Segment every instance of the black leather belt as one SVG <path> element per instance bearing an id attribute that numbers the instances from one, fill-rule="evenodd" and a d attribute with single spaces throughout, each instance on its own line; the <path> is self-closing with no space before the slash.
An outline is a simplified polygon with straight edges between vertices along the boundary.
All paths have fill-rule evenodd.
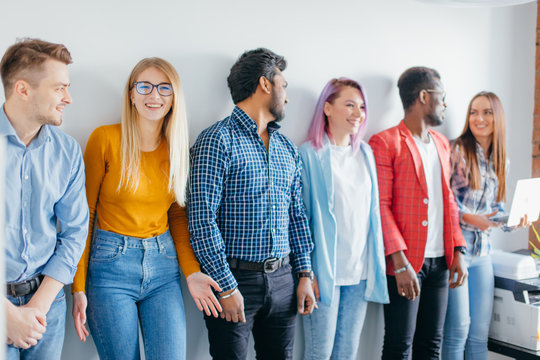
<path id="1" fill-rule="evenodd" d="M 23 296 L 31 294 L 37 290 L 43 279 L 44 275 L 40 275 L 22 282 L 16 283 L 7 284 L 7 296 L 18 297 Z"/>
<path id="2" fill-rule="evenodd" d="M 227 260 L 231 269 L 246 270 L 257 271 L 267 273 L 272 273 L 277 270 L 281 267 L 285 265 L 289 264 L 290 260 L 288 255 L 285 257 L 280 259 L 275 257 L 264 260 L 264 262 L 251 262 L 232 258 L 228 258 Z"/>

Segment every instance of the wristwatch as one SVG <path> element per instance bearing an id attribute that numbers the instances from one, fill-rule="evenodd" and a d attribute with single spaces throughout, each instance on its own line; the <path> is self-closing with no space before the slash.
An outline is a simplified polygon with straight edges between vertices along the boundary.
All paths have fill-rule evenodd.
<path id="1" fill-rule="evenodd" d="M 456 246 L 454 249 L 454 251 L 459 251 L 461 254 L 466 255 L 467 251 L 466 252 L 466 247 L 462 246 Z"/>
<path id="2" fill-rule="evenodd" d="M 312 281 L 313 281 L 314 275 L 313 276 L 313 271 L 308 271 L 310 272 L 297 272 L 296 275 L 297 279 L 304 278 L 308 278 Z"/>

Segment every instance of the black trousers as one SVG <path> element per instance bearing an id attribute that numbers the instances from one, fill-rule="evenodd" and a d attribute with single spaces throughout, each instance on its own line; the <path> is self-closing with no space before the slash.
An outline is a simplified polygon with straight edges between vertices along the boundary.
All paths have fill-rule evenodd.
<path id="1" fill-rule="evenodd" d="M 438 360 L 442 341 L 443 331 L 448 299 L 449 271 L 444 257 L 437 258 L 426 258 L 421 270 L 417 275 L 421 290 L 420 295 L 413 302 L 398 294 L 395 276 L 387 276 L 390 303 L 384 305 L 385 331 L 382 359 L 386 360 L 409 359 L 409 355 L 412 345 L 412 359 L 425 360 L 433 359 Z"/>
<path id="2" fill-rule="evenodd" d="M 205 321 L 208 332 L 210 347 L 210 353 L 213 359 L 243 360 L 247 357 L 249 334 L 253 334 L 257 359 L 292 359 L 297 308 L 295 286 L 294 280 L 290 265 L 288 264 L 269 274 L 254 271 L 242 270 L 236 270 L 232 271 L 238 283 L 239 290 L 244 298 L 244 302 L 246 323 L 235 323 L 205 315 Z"/>

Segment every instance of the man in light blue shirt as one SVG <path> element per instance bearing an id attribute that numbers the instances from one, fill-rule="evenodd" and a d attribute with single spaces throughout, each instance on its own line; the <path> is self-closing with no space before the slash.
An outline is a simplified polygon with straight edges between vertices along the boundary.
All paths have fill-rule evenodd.
<path id="1" fill-rule="evenodd" d="M 72 282 L 79 259 L 84 249 L 88 228 L 88 212 L 84 183 L 84 167 L 80 147 L 76 141 L 56 127 L 62 123 L 62 113 L 66 105 L 72 103 L 68 92 L 69 80 L 67 65 L 71 63 L 70 53 L 64 46 L 35 39 L 24 39 L 8 48 L 0 63 L 0 74 L 4 88 L 6 100 L 0 112 L 0 136 L 7 136 L 7 154 L 5 174 L 6 188 L 5 204 L 6 274 L 7 289 L 5 303 L 8 341 L 7 358 L 60 359 L 63 342 L 66 306 L 63 286 Z"/>

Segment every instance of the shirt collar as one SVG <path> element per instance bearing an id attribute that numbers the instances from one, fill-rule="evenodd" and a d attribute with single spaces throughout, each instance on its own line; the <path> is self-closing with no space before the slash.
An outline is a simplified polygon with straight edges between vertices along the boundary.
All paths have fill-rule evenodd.
<path id="1" fill-rule="evenodd" d="M 15 131 L 13 127 L 9 121 L 5 112 L 4 106 L 2 106 L 2 111 L 0 111 L 0 135 L 4 136 L 8 136 L 12 135 L 17 136 Z"/>
<path id="2" fill-rule="evenodd" d="M 18 136 L 16 132 L 8 118 L 5 112 L 4 104 L 0 112 L 0 136 L 12 137 L 12 140 L 21 145 L 25 146 L 25 145 Z M 40 130 L 36 138 L 30 143 L 28 147 L 35 148 L 39 147 L 47 141 L 51 140 L 50 130 L 48 125 L 43 125 Z"/>
<path id="3" fill-rule="evenodd" d="M 478 158 L 480 162 L 485 162 L 490 160 L 491 158 L 491 154 L 490 156 L 487 160 L 483 149 L 479 143 L 475 141 L 476 146 L 476 150 Z"/>
<path id="4" fill-rule="evenodd" d="M 234 119 L 247 129 L 253 131 L 251 132 L 257 133 L 257 125 L 255 121 L 247 114 L 241 109 L 237 106 L 235 106 L 231 117 Z M 273 121 L 267 124 L 267 128 L 270 136 L 274 132 L 280 129 L 281 125 L 276 122 L 277 121 Z"/>

